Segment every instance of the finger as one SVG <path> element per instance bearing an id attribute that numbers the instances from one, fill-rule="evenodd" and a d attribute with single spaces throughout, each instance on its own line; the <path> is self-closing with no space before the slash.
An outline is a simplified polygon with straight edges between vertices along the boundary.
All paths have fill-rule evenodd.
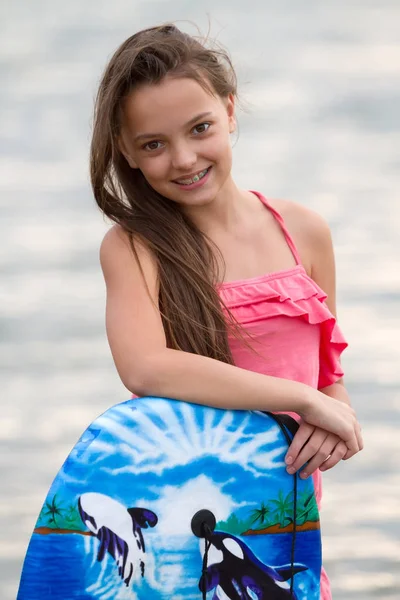
<path id="1" fill-rule="evenodd" d="M 324 443 L 329 434 L 324 430 L 317 428 L 313 433 L 304 446 L 295 461 L 291 465 L 287 467 L 288 474 L 293 474 L 299 469 L 308 461 L 318 453 L 321 447 Z M 324 456 L 323 459 L 325 459 L 329 453 L 328 451 Z M 330 447 L 333 448 L 335 444 Z"/>
<path id="2" fill-rule="evenodd" d="M 361 427 L 359 423 L 357 423 L 357 431 L 356 429 L 358 443 L 359 447 L 359 450 L 362 450 L 364 446 L 362 434 Z"/>
<path id="3" fill-rule="evenodd" d="M 352 431 L 350 435 L 343 438 L 343 440 L 346 444 L 348 450 L 346 456 L 346 461 L 349 457 L 350 458 L 356 454 L 360 449 L 358 442 L 358 440 L 355 427 L 353 425 L 352 430 Z"/>
<path id="4" fill-rule="evenodd" d="M 343 458 L 343 460 L 347 460 L 351 458 L 357 453 L 364 448 L 364 445 L 361 433 L 361 429 L 360 427 L 358 433 L 356 430 L 357 448 L 355 451 L 353 448 L 349 448 L 349 444 L 346 442 L 347 447 L 348 449 L 346 454 Z"/>
<path id="5" fill-rule="evenodd" d="M 351 458 L 361 450 L 357 450 L 357 452 L 351 451 L 348 448 L 346 454 L 343 458 L 343 460 L 349 460 Z"/>
<path id="6" fill-rule="evenodd" d="M 335 448 L 331 455 L 320 467 L 320 471 L 324 472 L 332 468 L 339 462 L 343 459 L 347 452 L 347 445 L 343 442 L 339 442 Z"/>
<path id="7" fill-rule="evenodd" d="M 343 460 L 347 460 L 353 457 L 358 451 L 349 450 L 348 446 L 347 445 L 347 450 L 346 454 L 343 458 Z"/>
<path id="8" fill-rule="evenodd" d="M 285 458 L 285 464 L 289 465 L 293 464 L 296 460 L 301 450 L 316 428 L 308 423 L 302 422 L 292 441 Z"/>
<path id="9" fill-rule="evenodd" d="M 324 464 L 327 459 L 332 457 L 336 447 L 341 441 L 338 436 L 332 435 L 328 435 L 323 443 L 319 449 L 304 468 L 300 475 L 304 479 L 313 474 L 320 466 Z M 345 452 L 347 449 L 345 446 Z"/>

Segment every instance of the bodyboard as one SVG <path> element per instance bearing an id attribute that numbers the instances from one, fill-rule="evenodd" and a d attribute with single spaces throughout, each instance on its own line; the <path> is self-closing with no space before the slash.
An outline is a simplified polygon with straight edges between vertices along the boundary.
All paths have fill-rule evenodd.
<path id="1" fill-rule="evenodd" d="M 172 600 L 229 600 L 320 600 L 321 544 L 319 518 L 312 479 L 303 480 L 286 472 L 284 460 L 295 421 L 287 417 L 254 411 L 229 411 L 164 398 L 144 397 L 117 404 L 98 417 L 84 432 L 56 476 L 45 500 L 29 544 L 23 567 L 17 600 Z"/>

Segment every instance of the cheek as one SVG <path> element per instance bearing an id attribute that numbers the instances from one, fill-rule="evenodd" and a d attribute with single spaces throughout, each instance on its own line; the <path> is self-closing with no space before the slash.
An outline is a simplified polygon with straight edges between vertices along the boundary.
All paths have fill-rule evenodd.
<path id="1" fill-rule="evenodd" d="M 146 159 L 142 160 L 138 165 L 146 179 L 151 180 L 156 180 L 163 179 L 168 171 L 168 161 L 165 156 L 159 156 Z"/>
<path id="2" fill-rule="evenodd" d="M 230 163 L 232 158 L 232 153 L 230 139 L 225 135 L 219 134 L 218 136 L 214 136 L 208 140 L 206 144 L 203 146 L 198 154 L 201 156 L 202 155 L 206 158 L 216 163 L 223 164 Z"/>
<path id="3" fill-rule="evenodd" d="M 231 140 L 225 136 L 220 136 L 218 140 L 216 140 L 211 151 L 214 153 L 215 160 L 226 168 L 230 168 L 232 161 L 232 155 Z"/>

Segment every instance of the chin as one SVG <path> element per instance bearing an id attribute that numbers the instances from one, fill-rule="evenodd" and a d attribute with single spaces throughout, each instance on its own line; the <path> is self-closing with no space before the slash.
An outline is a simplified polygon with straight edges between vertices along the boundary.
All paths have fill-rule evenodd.
<path id="1" fill-rule="evenodd" d="M 175 201 L 183 206 L 205 206 L 213 202 L 217 194 L 217 190 L 211 190 L 205 191 L 203 191 L 192 195 L 184 196 L 180 194 L 175 196 Z"/>

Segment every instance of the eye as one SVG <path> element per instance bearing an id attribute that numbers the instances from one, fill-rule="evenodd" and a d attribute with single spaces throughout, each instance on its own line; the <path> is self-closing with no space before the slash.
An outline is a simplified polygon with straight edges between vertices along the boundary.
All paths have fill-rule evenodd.
<path id="1" fill-rule="evenodd" d="M 161 145 L 161 142 L 155 140 L 147 143 L 142 147 L 143 149 L 151 152 L 156 150 L 160 149 Z"/>
<path id="2" fill-rule="evenodd" d="M 211 124 L 207 122 L 203 123 L 202 123 L 195 126 L 192 131 L 196 135 L 204 133 L 208 130 Z"/>

